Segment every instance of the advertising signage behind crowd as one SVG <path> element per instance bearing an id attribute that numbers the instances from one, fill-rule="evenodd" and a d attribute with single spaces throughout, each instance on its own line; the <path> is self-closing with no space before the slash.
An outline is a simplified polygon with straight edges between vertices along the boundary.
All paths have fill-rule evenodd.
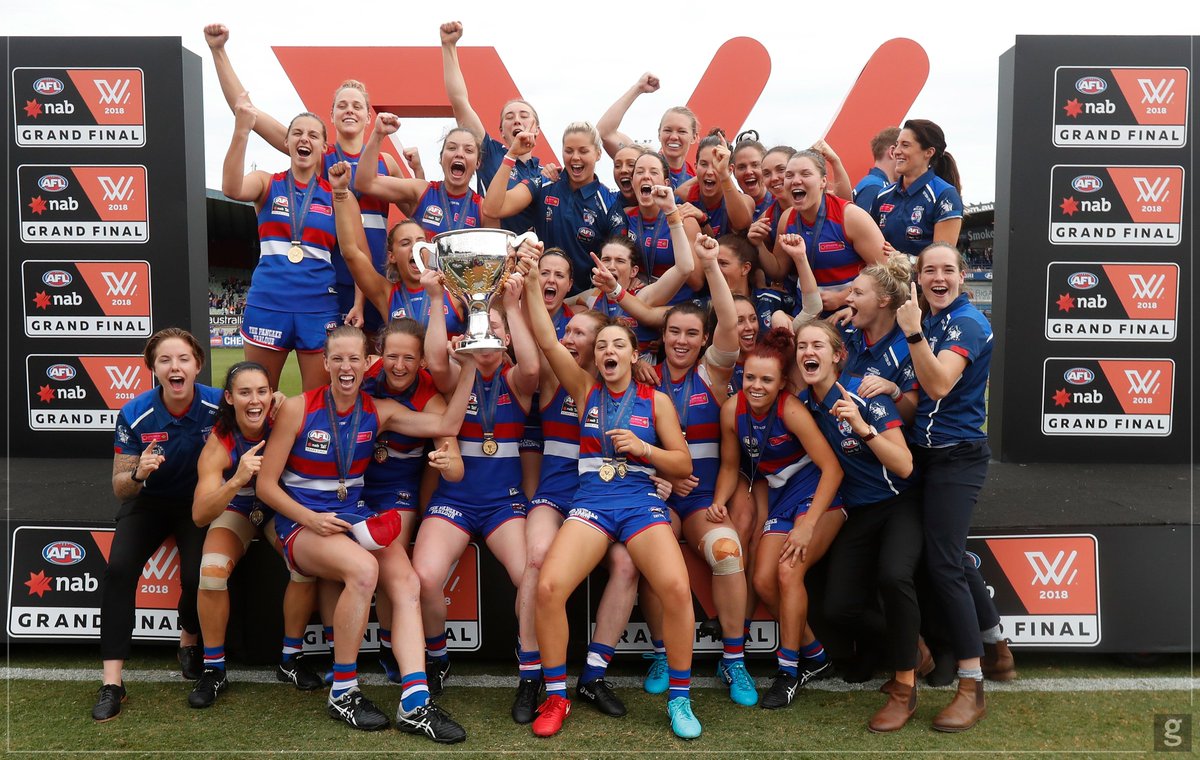
<path id="1" fill-rule="evenodd" d="M 24 457 L 109 457 L 115 416 L 127 400 L 152 387 L 153 379 L 140 358 L 145 339 L 161 327 L 178 326 L 194 331 L 205 323 L 206 240 L 200 60 L 175 38 L 46 38 L 4 38 L 9 89 L 6 159 L 9 314 L 9 428 Z"/>
<path id="2" fill-rule="evenodd" d="M 1001 460 L 1021 462 L 1110 462 L 1181 463 L 1189 461 L 1192 305 L 1182 294 L 1191 291 L 1196 130 L 1194 113 L 1196 37 L 1018 37 L 1016 46 L 1001 58 L 994 310 L 996 349 L 990 392 L 989 435 Z"/>

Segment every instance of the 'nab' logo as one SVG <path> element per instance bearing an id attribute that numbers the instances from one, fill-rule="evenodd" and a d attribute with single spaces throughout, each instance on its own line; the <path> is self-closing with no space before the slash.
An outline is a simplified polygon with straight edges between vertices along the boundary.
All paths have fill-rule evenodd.
<path id="1" fill-rule="evenodd" d="M 1060 550 L 1055 556 L 1053 560 L 1049 559 L 1043 551 L 1026 551 L 1024 555 L 1035 573 L 1030 585 L 1056 586 L 1069 585 L 1074 583 L 1078 575 L 1078 569 L 1072 569 L 1079 552 L 1074 550 L 1067 555 L 1065 551 Z"/>

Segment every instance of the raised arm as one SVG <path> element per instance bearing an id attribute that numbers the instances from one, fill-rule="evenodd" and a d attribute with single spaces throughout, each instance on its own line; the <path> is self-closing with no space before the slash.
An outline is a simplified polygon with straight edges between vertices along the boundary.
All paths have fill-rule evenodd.
<path id="1" fill-rule="evenodd" d="M 597 121 L 596 127 L 601 137 L 604 149 L 611 158 L 623 147 L 633 142 L 628 136 L 618 130 L 626 113 L 638 96 L 644 93 L 652 93 L 658 90 L 660 85 L 658 78 L 648 72 L 643 74 L 635 84 L 619 97 Z"/>
<path id="2" fill-rule="evenodd" d="M 266 193 L 271 177 L 265 172 L 256 170 L 244 175 L 245 155 L 249 137 L 258 116 L 257 111 L 243 92 L 238 99 L 235 111 L 235 126 L 229 149 L 223 164 L 222 179 L 222 193 L 233 200 L 256 203 L 256 207 Z"/>
<path id="3" fill-rule="evenodd" d="M 448 401 L 444 410 L 439 412 L 431 410 L 417 412 L 397 402 L 385 399 L 375 401 L 380 411 L 380 427 L 418 438 L 436 438 L 457 436 L 465 415 L 475 376 L 475 360 L 471 355 L 460 357 L 461 366 L 453 394 Z"/>
<path id="4" fill-rule="evenodd" d="M 545 356 L 550 367 L 562 386 L 581 409 L 595 380 L 587 371 L 581 368 L 569 352 L 559 341 L 553 322 L 542 298 L 537 277 L 525 277 L 524 281 L 525 295 L 523 301 L 525 310 L 529 317 L 532 337 Z M 542 250 L 542 243 L 523 242 L 517 254 L 527 260 L 531 269 L 536 266 Z"/>
<path id="5" fill-rule="evenodd" d="M 481 120 L 470 103 L 467 88 L 458 59 L 457 44 L 463 33 L 463 26 L 461 22 L 453 21 L 441 24 L 440 29 L 442 52 L 444 86 L 457 124 L 470 130 L 481 140 L 485 139 L 487 132 Z"/>
<path id="6" fill-rule="evenodd" d="M 716 145 L 713 150 L 714 165 L 722 188 L 723 196 L 732 231 L 743 231 L 749 228 L 753 220 L 754 203 L 750 197 L 740 191 L 730 169 L 730 152 L 728 148 L 722 145 Z"/>
<path id="7" fill-rule="evenodd" d="M 540 383 L 541 362 L 538 347 L 531 332 L 521 302 L 521 297 L 526 279 L 537 282 L 538 278 L 534 270 L 524 274 L 515 272 L 509 276 L 509 280 L 505 285 L 503 301 L 508 319 L 508 327 L 515 363 L 509 375 L 509 385 L 526 401 L 537 391 Z"/>
<path id="8" fill-rule="evenodd" d="M 946 348 L 934 354 L 927 341 L 920 340 L 910 346 L 910 354 L 917 380 L 922 390 L 933 400 L 940 400 L 950 393 L 961 377 L 968 364 L 967 357 Z M 922 332 L 921 323 L 921 311 L 917 300 L 918 296 L 916 283 L 911 283 L 911 298 L 897 310 L 897 321 L 906 336 L 914 335 Z"/>
<path id="9" fill-rule="evenodd" d="M 229 38 L 229 30 L 225 25 L 218 23 L 206 25 L 203 31 L 212 56 L 222 93 L 230 109 L 236 114 L 237 101 L 246 91 L 230 62 L 225 46 Z M 286 142 L 287 126 L 267 114 L 261 114 L 254 126 L 254 131 L 274 148 L 282 153 L 287 153 Z"/>
<path id="10" fill-rule="evenodd" d="M 347 162 L 339 162 L 330 167 L 328 173 L 333 192 L 336 225 L 339 248 L 358 289 L 375 307 L 381 315 L 388 313 L 392 283 L 375 269 L 367 245 L 359 204 L 353 194 L 349 191 L 350 167 Z"/>
<path id="11" fill-rule="evenodd" d="M 801 296 L 801 312 L 813 316 L 819 315 L 825 308 L 823 297 L 808 259 L 806 247 L 803 236 L 796 233 L 788 233 L 777 236 L 776 249 L 791 260 L 797 272 L 797 281 Z"/>
<path id="12" fill-rule="evenodd" d="M 527 208 L 532 201 L 532 195 L 528 187 L 523 183 L 517 185 L 510 190 L 508 186 L 511 172 L 517 160 L 528 154 L 535 145 L 537 132 L 521 132 L 514 141 L 508 152 L 497 169 L 488 187 L 481 206 L 481 212 L 486 216 L 496 219 L 504 219 L 515 215 Z"/>
<path id="13" fill-rule="evenodd" d="M 380 176 L 378 172 L 378 161 L 382 140 L 399 129 L 400 119 L 392 113 L 382 112 L 377 115 L 371 135 L 364 143 L 354 180 L 354 188 L 358 191 L 401 205 L 410 207 L 418 201 L 428 186 L 428 182 L 424 180 L 389 176 Z"/>
<path id="14" fill-rule="evenodd" d="M 846 200 L 853 200 L 853 184 L 839 156 L 825 140 L 821 139 L 814 144 L 811 149 L 818 152 L 825 158 L 827 165 L 827 173 L 830 179 L 829 188 L 830 193 Z"/>
<path id="15" fill-rule="evenodd" d="M 262 451 L 267 441 L 261 441 L 253 446 L 240 457 L 237 470 L 229 480 L 225 480 L 224 471 L 229 462 L 229 453 L 216 435 L 210 435 L 200 455 L 197 466 L 198 478 L 193 500 L 192 515 L 194 523 L 199 527 L 207 526 L 221 514 L 241 489 L 249 483 L 261 469 Z"/>
<path id="16" fill-rule="evenodd" d="M 420 281 L 426 293 L 426 301 L 429 305 L 429 314 L 424 342 L 424 355 L 426 366 L 439 392 L 448 393 L 456 386 L 459 376 L 459 364 L 450 360 L 446 320 L 443 275 L 437 270 L 430 268 L 423 273 Z M 421 256 L 415 245 L 412 256 Z"/>

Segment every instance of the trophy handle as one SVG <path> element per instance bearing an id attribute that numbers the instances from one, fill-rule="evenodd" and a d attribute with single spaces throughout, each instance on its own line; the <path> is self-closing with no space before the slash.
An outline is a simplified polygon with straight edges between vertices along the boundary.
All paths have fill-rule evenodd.
<path id="1" fill-rule="evenodd" d="M 540 242 L 537 234 L 532 229 L 513 238 L 509 243 L 513 251 L 517 251 L 522 243 L 528 241 L 534 243 Z"/>
<path id="2" fill-rule="evenodd" d="M 423 241 L 418 241 L 413 244 L 412 255 L 419 271 L 423 274 L 428 270 L 423 259 L 423 255 L 425 251 L 436 252 L 437 248 L 434 244 Z"/>

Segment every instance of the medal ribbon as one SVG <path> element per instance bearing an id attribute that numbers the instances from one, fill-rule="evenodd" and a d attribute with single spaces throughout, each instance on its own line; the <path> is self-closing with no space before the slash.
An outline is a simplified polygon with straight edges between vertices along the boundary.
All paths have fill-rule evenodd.
<path id="1" fill-rule="evenodd" d="M 325 404 L 328 417 L 330 423 L 334 448 L 335 462 L 338 472 L 340 484 L 344 486 L 351 467 L 363 410 L 362 395 L 360 391 L 356 396 L 353 416 L 345 429 L 347 431 L 346 442 L 342 439 L 343 433 L 339 424 L 339 416 L 333 401 L 331 389 L 327 389 L 325 395 Z"/>
<path id="2" fill-rule="evenodd" d="M 499 379 L 501 370 L 499 368 L 488 385 L 483 383 L 481 374 L 477 370 L 474 386 L 477 403 L 478 414 L 485 439 L 494 437 L 493 427 L 500 384 Z"/>
<path id="3" fill-rule="evenodd" d="M 669 368 L 664 362 L 662 379 L 658 388 L 671 398 L 679 417 L 682 430 L 686 437 L 687 421 L 695 374 L 695 369 L 689 369 L 679 384 L 680 392 L 676 392 L 676 385 L 670 378 Z"/>
<path id="4" fill-rule="evenodd" d="M 799 231 L 806 244 L 806 255 L 811 266 L 815 271 L 815 259 L 822 230 L 827 217 L 827 200 L 823 194 L 814 224 L 811 228 L 807 228 L 798 210 L 796 212 L 796 217 L 799 224 Z M 806 229 L 811 229 L 811 239 L 806 233 Z"/>
<path id="5" fill-rule="evenodd" d="M 443 181 L 437 184 L 437 192 L 444 211 L 444 215 L 443 220 L 448 230 L 457 230 L 466 228 L 466 214 L 467 199 L 465 195 L 462 200 L 462 207 L 459 214 L 460 218 L 457 222 L 453 220 L 453 210 L 450 205 L 450 200 Z"/>
<path id="6" fill-rule="evenodd" d="M 306 188 L 302 203 L 297 203 L 297 192 L 295 179 L 290 169 L 285 176 L 288 193 L 288 203 L 291 238 L 293 245 L 301 245 L 303 236 L 304 222 L 308 213 L 313 195 L 320 178 L 315 174 L 310 179 Z"/>
<path id="7" fill-rule="evenodd" d="M 772 404 L 770 410 L 762 423 L 757 423 L 750 408 L 748 402 L 745 415 L 748 431 L 756 446 L 757 455 L 750 451 L 746 451 L 750 461 L 752 470 L 751 475 L 751 483 L 756 479 L 759 473 L 759 466 L 765 451 L 770 430 L 776 419 L 779 400 L 778 397 Z M 759 434 L 760 430 L 762 434 L 760 439 Z"/>
<path id="8" fill-rule="evenodd" d="M 611 438 L 606 433 L 611 429 L 623 429 L 628 425 L 632 410 L 632 405 L 637 396 L 637 383 L 631 379 L 629 384 L 619 402 L 614 403 L 607 388 L 602 388 L 599 412 L 600 431 L 602 454 L 605 459 L 610 461 L 616 458 Z M 607 409 L 610 404 L 616 406 L 614 425 L 610 428 L 607 424 Z"/>
<path id="9" fill-rule="evenodd" d="M 642 247 L 647 267 L 646 272 L 647 281 L 652 282 L 657 279 L 654 274 L 654 270 L 657 246 L 657 241 L 662 232 L 661 228 L 666 216 L 660 211 L 655 220 L 650 245 L 645 246 L 645 231 L 644 220 L 639 208 L 636 213 L 637 223 L 638 245 Z"/>

